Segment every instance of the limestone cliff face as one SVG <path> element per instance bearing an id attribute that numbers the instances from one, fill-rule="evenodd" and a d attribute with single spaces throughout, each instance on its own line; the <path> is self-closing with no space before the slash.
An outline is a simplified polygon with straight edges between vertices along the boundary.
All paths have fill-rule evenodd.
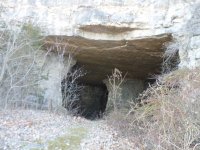
<path id="1" fill-rule="evenodd" d="M 197 0 L 131 0 L 55 0 L 57 1 L 49 0 L 8 0 L 2 2 L 11 8 L 8 13 L 9 18 L 15 18 L 16 20 L 27 19 L 36 19 L 35 21 L 45 28 L 47 35 L 56 35 L 81 36 L 89 39 L 104 40 L 120 40 L 124 39 L 128 40 L 138 38 L 143 38 L 146 36 L 153 36 L 161 34 L 172 33 L 179 31 L 183 26 L 191 17 L 192 13 L 191 6 L 194 5 Z"/>
<path id="2" fill-rule="evenodd" d="M 149 73 L 153 73 L 157 72 L 158 65 L 162 62 L 163 49 L 163 44 L 172 40 L 173 37 L 177 43 L 184 43 L 186 44 L 179 47 L 181 62 L 181 66 L 195 67 L 198 63 L 199 55 L 197 46 L 194 47 L 195 43 L 199 41 L 198 33 L 193 34 L 192 32 L 198 31 L 199 24 L 198 11 L 198 0 L 55 0 L 7 0 L 2 2 L 8 9 L 4 17 L 8 19 L 23 20 L 27 21 L 32 20 L 44 29 L 46 33 L 44 34 L 47 36 L 51 35 L 51 38 L 58 36 L 64 36 L 63 38 L 74 48 L 82 50 L 77 56 L 78 62 L 93 70 L 94 66 L 92 64 L 97 64 L 95 66 L 99 66 L 98 70 L 104 68 L 105 64 L 110 64 L 103 72 L 98 79 L 102 79 L 104 75 L 110 73 L 106 70 L 109 70 L 115 66 L 124 71 L 130 71 L 130 77 L 144 77 Z M 139 73 L 131 76 L 132 72 L 138 71 L 140 68 L 144 68 L 144 71 L 138 72 Z M 193 31 L 189 31 L 186 29 L 193 27 L 193 23 L 194 25 Z M 185 50 L 186 45 L 192 45 L 186 48 L 188 49 Z M 191 32 L 189 39 L 188 38 L 188 33 Z"/>
<path id="3" fill-rule="evenodd" d="M 88 83 L 99 84 L 111 73 L 112 69 L 117 68 L 123 72 L 128 72 L 127 78 L 142 80 L 153 74 L 159 73 L 161 69 L 161 65 L 166 47 L 164 46 L 169 42 L 174 42 L 176 46 L 175 49 L 179 49 L 180 67 L 188 67 L 190 68 L 198 66 L 200 63 L 200 0 L 0 0 L 7 9 L 3 16 L 8 20 L 26 21 L 27 22 L 31 21 L 39 25 L 45 31 L 44 35 L 46 38 L 46 46 L 54 44 L 56 40 L 60 39 L 62 45 L 67 46 L 66 50 L 76 50 L 75 58 L 78 64 L 83 66 L 88 72 L 84 80 Z"/>

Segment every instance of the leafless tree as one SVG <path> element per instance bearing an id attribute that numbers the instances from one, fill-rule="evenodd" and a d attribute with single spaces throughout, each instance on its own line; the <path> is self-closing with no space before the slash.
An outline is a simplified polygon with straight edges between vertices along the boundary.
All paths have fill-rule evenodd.
<path id="1" fill-rule="evenodd" d="M 37 67 L 36 62 L 36 58 L 42 46 L 41 42 L 42 38 L 40 34 L 41 32 L 40 28 L 30 23 L 26 22 L 21 22 L 14 20 L 10 19 L 6 19 L 1 16 L 2 11 L 6 8 L 2 8 L 0 14 L 0 86 L 0 105 L 2 108 L 6 108 L 10 105 L 25 105 L 25 99 L 29 92 L 30 93 L 36 94 L 36 90 L 37 84 L 40 79 L 39 74 L 38 76 L 40 70 Z"/>

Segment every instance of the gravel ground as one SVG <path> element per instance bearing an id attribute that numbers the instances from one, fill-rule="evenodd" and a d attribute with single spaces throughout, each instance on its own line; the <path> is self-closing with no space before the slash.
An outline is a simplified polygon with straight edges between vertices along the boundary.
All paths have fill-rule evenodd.
<path id="1" fill-rule="evenodd" d="M 116 131 L 110 127 L 106 125 L 106 121 L 102 120 L 94 121 L 90 121 L 83 118 L 67 116 L 50 113 L 46 111 L 22 110 L 14 110 L 10 111 L 0 111 L 0 150 L 57 150 L 74 150 L 78 149 L 85 150 L 128 150 L 134 149 L 127 139 L 119 138 Z"/>

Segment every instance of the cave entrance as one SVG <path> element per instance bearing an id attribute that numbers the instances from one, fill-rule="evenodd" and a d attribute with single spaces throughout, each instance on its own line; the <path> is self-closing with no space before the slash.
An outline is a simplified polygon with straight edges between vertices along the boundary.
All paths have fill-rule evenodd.
<path id="1" fill-rule="evenodd" d="M 73 104 L 64 101 L 63 104 L 67 109 L 74 110 L 78 114 L 88 118 L 92 119 L 100 115 L 105 110 L 108 97 L 107 87 L 110 91 L 109 85 L 104 86 L 103 81 L 108 78 L 108 75 L 111 75 L 114 68 L 119 69 L 123 74 L 127 72 L 126 79 L 127 79 L 122 88 L 122 97 L 127 100 L 136 99 L 139 94 L 149 85 L 147 84 L 151 84 L 156 80 L 145 80 L 155 75 L 161 74 L 163 71 L 163 61 L 168 62 L 174 54 L 169 57 L 165 60 L 164 55 L 166 51 L 165 44 L 172 41 L 172 34 L 163 34 L 159 35 L 156 35 L 149 37 L 140 38 L 124 40 L 108 39 L 97 40 L 80 37 L 79 36 L 75 37 L 62 37 L 69 47 L 70 48 L 78 51 L 73 55 L 76 60 L 76 66 L 83 66 L 87 73 L 86 75 L 82 77 L 74 86 L 69 88 L 78 88 L 78 90 L 71 90 L 74 91 L 78 91 L 76 96 L 73 93 L 71 99 L 73 100 Z M 178 64 L 173 61 L 178 59 L 172 59 L 170 64 L 167 63 L 165 67 L 171 69 Z M 68 92 L 63 92 L 64 97 Z M 167 68 L 164 72 L 168 72 Z M 67 82 L 63 81 L 63 85 Z"/>
<path id="2" fill-rule="evenodd" d="M 105 111 L 108 98 L 108 91 L 106 86 L 103 82 L 103 81 L 97 84 L 85 81 L 83 77 L 84 77 L 84 72 L 80 66 L 79 65 L 75 65 L 68 74 L 67 78 L 63 79 L 62 83 L 62 87 L 63 105 L 66 109 L 74 115 L 77 115 L 82 116 L 88 119 L 96 119 L 102 117 L 102 115 Z"/>
<path id="3" fill-rule="evenodd" d="M 104 112 L 105 111 L 108 98 L 108 92 L 106 86 L 102 84 L 103 85 L 93 85 L 85 84 L 84 86 L 83 84 L 83 88 L 80 92 L 80 114 L 86 118 L 91 119 L 93 119 L 100 118 Z"/>

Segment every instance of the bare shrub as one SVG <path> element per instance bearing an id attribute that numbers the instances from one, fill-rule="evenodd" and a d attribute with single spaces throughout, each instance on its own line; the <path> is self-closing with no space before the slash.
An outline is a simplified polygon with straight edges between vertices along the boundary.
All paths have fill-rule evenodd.
<path id="1" fill-rule="evenodd" d="M 59 62 L 59 67 L 64 67 L 63 72 L 59 72 L 59 79 L 54 79 L 59 82 L 61 88 L 61 82 L 68 72 L 73 64 L 73 59 L 72 54 L 68 53 L 67 42 L 62 42 L 66 45 L 62 45 L 60 38 L 55 40 L 53 44 L 54 45 L 47 48 L 44 44 L 46 44 L 45 39 L 42 35 L 43 33 L 41 29 L 38 25 L 34 23 L 34 19 L 30 19 L 18 21 L 13 18 L 5 19 L 1 14 L 6 8 L 2 6 L 0 13 L 0 108 L 19 107 L 27 108 L 28 107 L 39 109 L 42 108 L 51 110 L 53 106 L 51 105 L 62 106 L 62 102 L 57 101 L 58 104 L 52 104 L 54 100 L 50 99 L 49 97 L 45 98 L 45 87 L 41 86 L 42 83 L 48 84 L 49 77 L 47 63 L 48 56 L 55 52 L 55 57 Z M 51 92 L 50 95 L 54 95 Z M 57 89 L 61 91 L 61 89 Z"/>
<path id="2" fill-rule="evenodd" d="M 1 28 L 0 29 L 0 61 L 0 86 L 1 84 L 0 93 L 1 97 L 0 98 L 0 104 L 1 108 L 6 108 L 10 105 L 18 105 L 22 106 L 27 104 L 27 103 L 36 105 L 40 103 L 40 99 L 31 99 L 34 101 L 25 102 L 28 95 L 32 92 L 33 98 L 34 96 L 40 94 L 36 92 L 38 80 L 41 80 L 39 75 L 40 70 L 36 64 L 36 58 L 42 46 L 42 41 L 43 39 L 41 35 L 41 31 L 39 27 L 30 23 L 17 22 L 17 23 L 13 20 L 7 22 L 6 20 L 0 17 Z"/>
<path id="3" fill-rule="evenodd" d="M 165 52 L 163 58 L 162 69 L 162 73 L 168 73 L 173 70 L 177 69 L 178 65 L 180 62 L 179 55 L 179 51 L 180 43 L 177 41 L 172 41 L 174 42 L 169 42 L 164 45 L 165 49 Z"/>
<path id="4" fill-rule="evenodd" d="M 121 71 L 120 71 L 116 68 L 115 68 L 111 76 L 108 76 L 108 87 L 110 88 L 109 91 L 109 97 L 107 107 L 109 107 L 108 110 L 112 110 L 117 111 L 120 107 L 121 109 L 121 106 L 123 102 L 122 97 L 121 99 L 122 95 L 122 91 L 121 87 L 124 81 L 126 75 L 124 76 L 123 76 Z"/>
<path id="5" fill-rule="evenodd" d="M 144 149 L 182 149 L 186 150 L 191 149 L 200 149 L 200 140 L 199 142 L 200 134 L 200 103 L 199 99 L 200 93 L 200 73 L 199 69 L 191 70 L 183 69 L 174 71 L 169 74 L 165 75 L 159 77 L 155 85 L 149 87 L 140 97 L 141 103 L 137 105 L 132 105 L 132 108 L 128 114 L 126 119 L 128 123 L 127 127 L 132 134 L 130 137 L 133 139 L 134 143 L 137 148 Z"/>
<path id="6" fill-rule="evenodd" d="M 80 107 L 80 94 L 84 87 L 85 86 L 80 85 L 78 81 L 78 79 L 82 77 L 86 74 L 82 67 L 80 68 L 76 67 L 70 70 L 69 71 L 66 77 L 62 82 L 62 88 L 63 102 L 63 106 L 67 109 L 70 114 L 75 115 L 79 114 L 79 115 L 83 112 L 80 112 L 81 108 Z"/>
<path id="7" fill-rule="evenodd" d="M 47 65 L 49 65 L 47 60 L 49 55 L 50 59 L 53 52 L 56 58 L 59 62 L 57 67 L 63 67 L 59 73 L 59 77 L 52 78 L 56 80 L 56 87 L 60 82 L 60 88 L 62 79 L 71 79 L 67 83 L 69 89 L 65 89 L 68 91 L 67 99 L 65 96 L 64 104 L 65 106 L 65 100 L 70 98 L 74 100 L 75 100 L 77 96 L 74 92 L 79 89 L 75 81 L 81 73 L 81 69 L 76 69 L 78 70 L 72 72 L 70 69 L 74 65 L 74 61 L 73 56 L 76 52 L 76 48 L 70 47 L 63 37 L 59 38 L 58 37 L 49 43 L 43 35 L 41 27 L 34 23 L 34 18 L 28 17 L 20 21 L 13 18 L 5 18 L 6 11 L 6 7 L 3 7 L 3 4 L 0 4 L 0 108 L 19 107 L 27 108 L 28 107 L 39 109 L 42 108 L 51 110 L 53 109 L 53 105 L 58 106 L 62 106 L 62 101 L 55 100 L 47 95 L 53 95 L 53 93 L 50 89 L 47 94 L 45 90 L 46 90 L 49 80 L 49 71 Z M 16 11 L 13 15 L 14 16 L 20 13 Z M 5 11 L 4 17 L 2 15 Z M 58 91 L 60 90 L 61 95 L 61 87 Z"/>

